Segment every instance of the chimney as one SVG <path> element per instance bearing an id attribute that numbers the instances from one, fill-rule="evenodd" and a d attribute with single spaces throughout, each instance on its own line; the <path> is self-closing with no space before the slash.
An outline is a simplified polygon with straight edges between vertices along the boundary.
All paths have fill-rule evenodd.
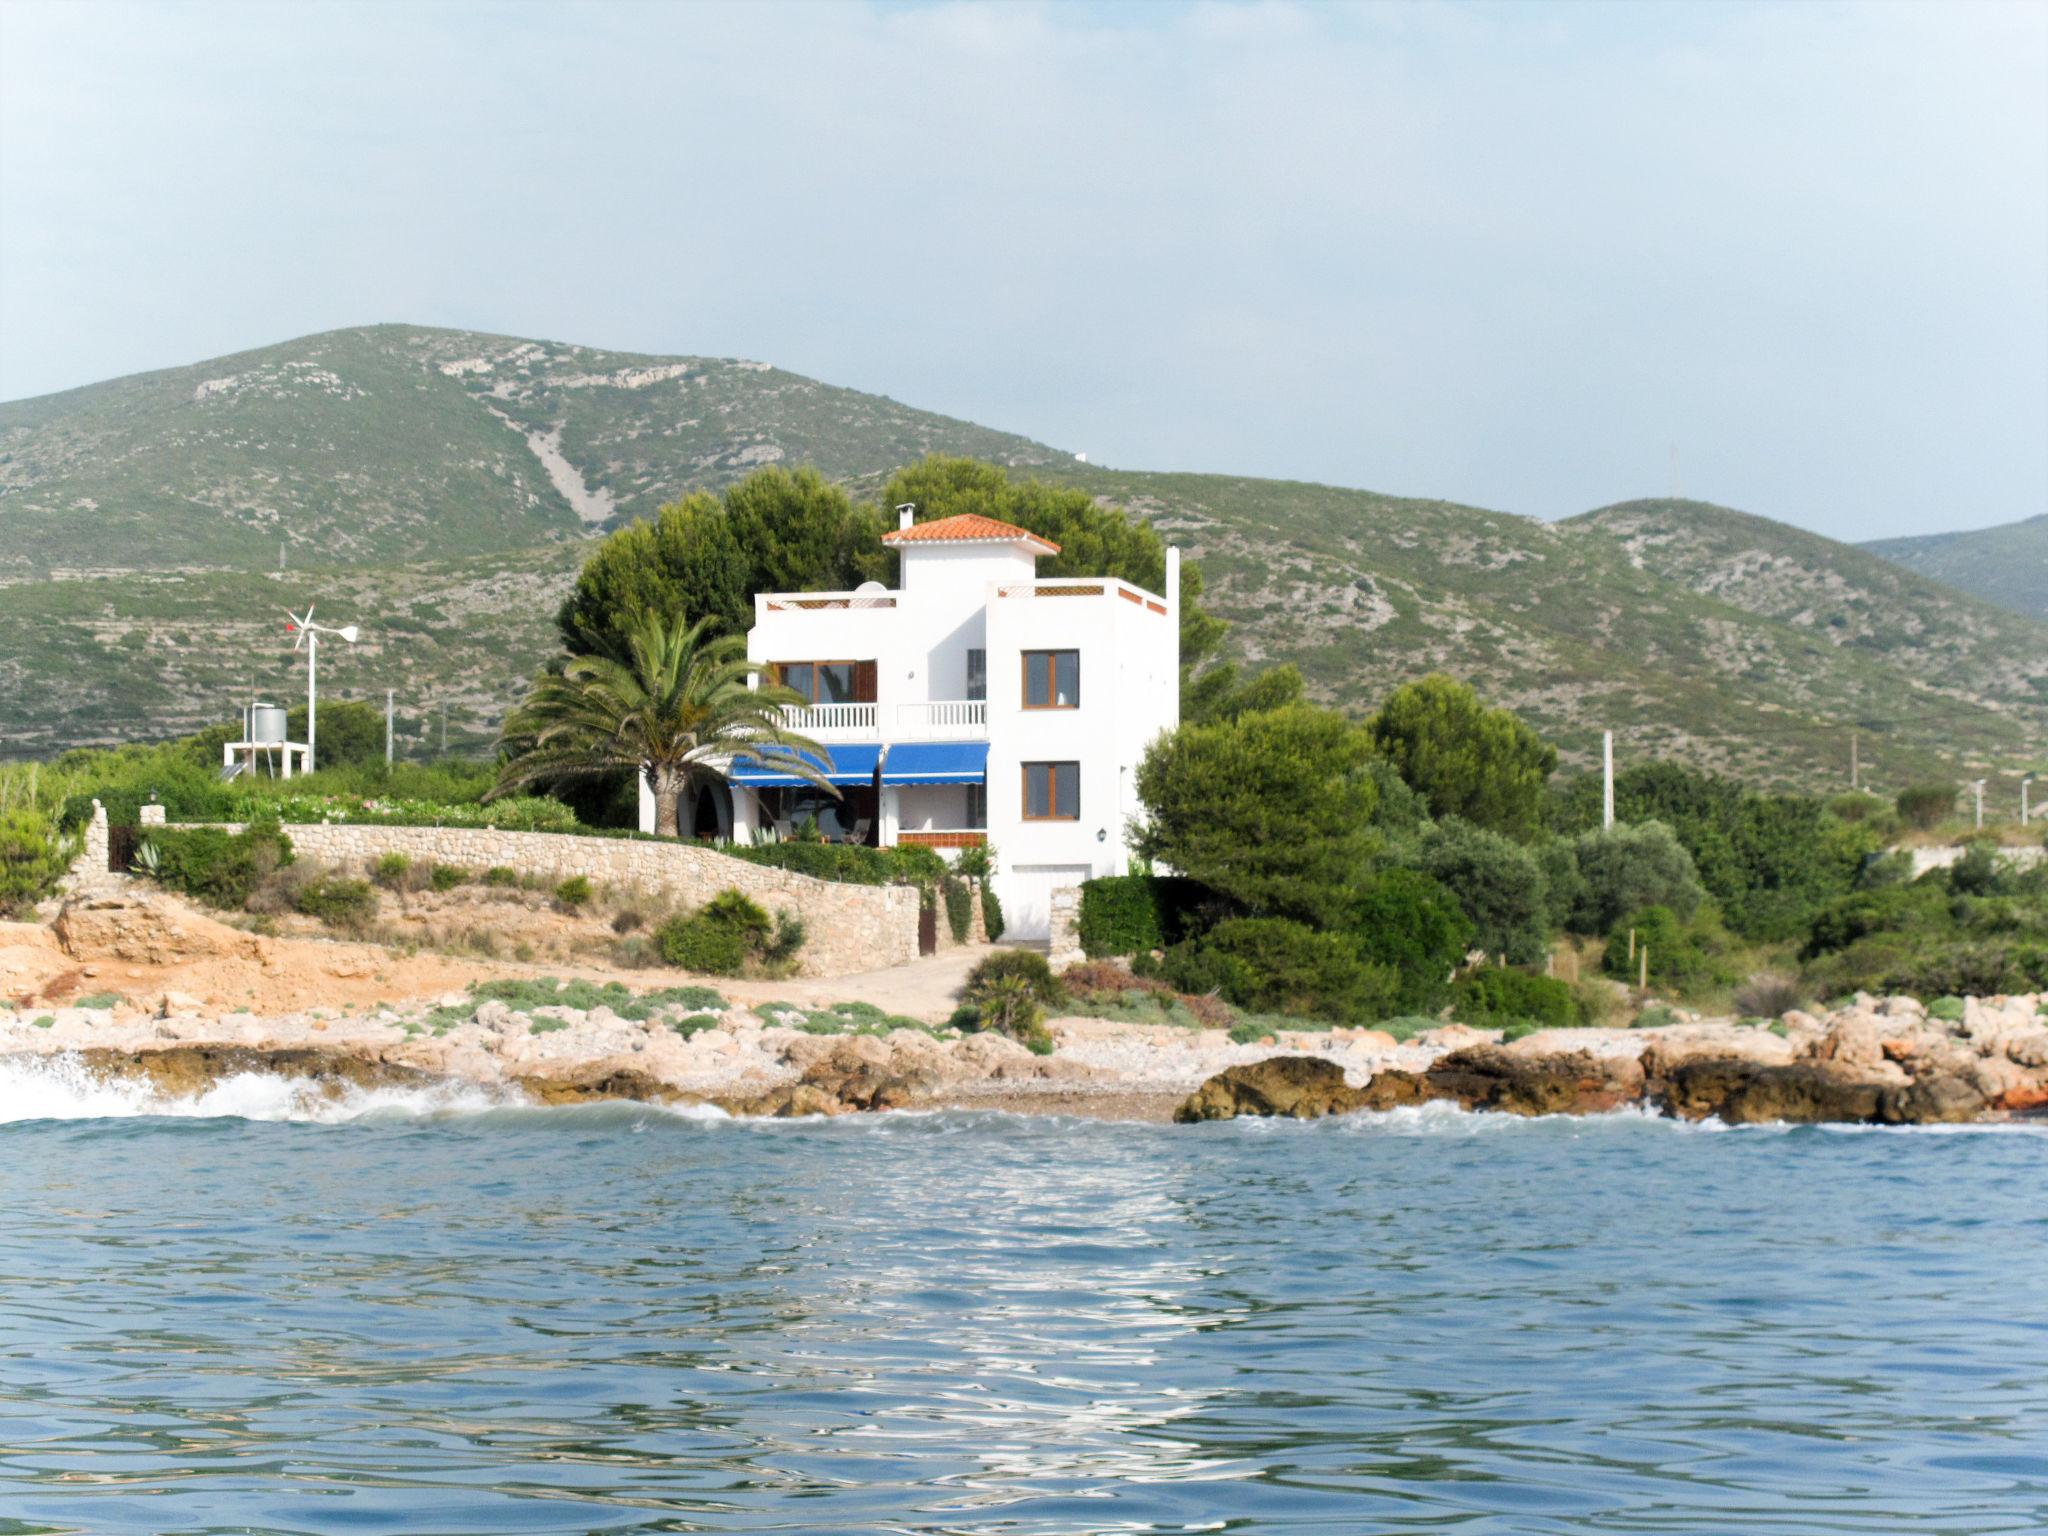
<path id="1" fill-rule="evenodd" d="M 914 525 L 915 509 L 915 503 L 907 503 L 899 505 L 896 509 L 899 519 L 899 531 L 910 529 Z"/>

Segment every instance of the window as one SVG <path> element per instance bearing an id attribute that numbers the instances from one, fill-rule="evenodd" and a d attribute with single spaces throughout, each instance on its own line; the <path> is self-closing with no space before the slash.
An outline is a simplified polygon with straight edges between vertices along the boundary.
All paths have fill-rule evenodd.
<path id="1" fill-rule="evenodd" d="M 774 667 L 781 682 L 795 691 L 809 703 L 870 703 L 876 701 L 877 669 L 874 661 L 805 661 L 777 663 Z"/>
<path id="2" fill-rule="evenodd" d="M 965 828 L 978 830 L 987 828 L 987 801 L 985 784 L 971 784 L 965 786 L 966 794 Z"/>
<path id="3" fill-rule="evenodd" d="M 1059 708 L 1078 708 L 1080 703 L 1079 664 L 1078 650 L 1028 651 L 1023 653 L 1023 707 L 1030 709 Z"/>
<path id="4" fill-rule="evenodd" d="M 986 649 L 971 648 L 967 651 L 966 666 L 966 685 L 965 698 L 971 701 L 986 700 Z"/>
<path id="5" fill-rule="evenodd" d="M 1023 820 L 1078 820 L 1080 816 L 1079 799 L 1079 764 L 1075 762 L 1023 763 Z"/>

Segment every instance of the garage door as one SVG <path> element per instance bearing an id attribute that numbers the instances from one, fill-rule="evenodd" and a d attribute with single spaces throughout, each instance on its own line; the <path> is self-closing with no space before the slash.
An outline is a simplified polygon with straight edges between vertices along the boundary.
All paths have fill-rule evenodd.
<path id="1" fill-rule="evenodd" d="M 1090 865 L 1025 865 L 1016 865 L 1004 876 L 998 878 L 997 890 L 1004 906 L 1005 938 L 1023 941 L 1043 941 L 1050 936 L 1050 897 L 1053 890 L 1065 886 L 1077 886 L 1091 877 Z"/>

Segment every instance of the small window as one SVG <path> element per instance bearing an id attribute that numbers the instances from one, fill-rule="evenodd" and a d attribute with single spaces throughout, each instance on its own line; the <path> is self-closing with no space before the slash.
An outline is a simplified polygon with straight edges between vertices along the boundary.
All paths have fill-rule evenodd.
<path id="1" fill-rule="evenodd" d="M 966 656 L 966 683 L 965 698 L 971 701 L 986 700 L 986 649 L 970 648 Z"/>
<path id="2" fill-rule="evenodd" d="M 1079 799 L 1079 764 L 1075 762 L 1023 763 L 1023 819 L 1028 820 L 1078 820 L 1080 816 Z"/>
<path id="3" fill-rule="evenodd" d="M 1028 651 L 1023 653 L 1023 696 L 1025 709 L 1079 708 L 1080 695 L 1078 650 Z"/>
<path id="4" fill-rule="evenodd" d="M 869 660 L 853 661 L 793 661 L 772 664 L 775 677 L 809 704 L 855 703 L 874 703 L 877 697 L 877 663 Z"/>

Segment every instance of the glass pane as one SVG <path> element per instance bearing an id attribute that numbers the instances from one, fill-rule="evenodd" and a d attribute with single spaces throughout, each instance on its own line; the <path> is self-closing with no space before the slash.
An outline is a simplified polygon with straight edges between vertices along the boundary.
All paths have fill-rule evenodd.
<path id="1" fill-rule="evenodd" d="M 784 663 L 779 669 L 783 683 L 794 690 L 808 702 L 814 697 L 813 667 L 808 663 Z"/>
<path id="2" fill-rule="evenodd" d="M 1024 656 L 1024 707 L 1036 708 L 1047 707 L 1051 704 L 1050 685 L 1050 672 L 1047 652 L 1026 652 Z"/>
<path id="3" fill-rule="evenodd" d="M 1056 785 L 1056 816 L 1060 819 L 1079 819 L 1078 764 L 1064 763 L 1053 766 Z"/>
<path id="4" fill-rule="evenodd" d="M 963 825 L 970 829 L 985 829 L 987 825 L 986 785 L 975 784 L 966 786 L 966 810 Z"/>
<path id="5" fill-rule="evenodd" d="M 1025 814 L 1027 818 L 1044 818 L 1050 815 L 1050 766 L 1046 764 L 1028 764 L 1024 766 L 1025 786 Z"/>
<path id="6" fill-rule="evenodd" d="M 986 700 L 986 650 L 975 648 L 967 651 L 965 698 L 971 700 Z"/>
<path id="7" fill-rule="evenodd" d="M 1055 701 L 1061 707 L 1078 707 L 1080 701 L 1079 678 L 1079 657 L 1076 651 L 1054 652 L 1055 690 Z"/>
<path id="8" fill-rule="evenodd" d="M 822 703 L 849 703 L 855 700 L 855 663 L 821 663 L 816 668 L 818 680 L 818 701 Z"/>

